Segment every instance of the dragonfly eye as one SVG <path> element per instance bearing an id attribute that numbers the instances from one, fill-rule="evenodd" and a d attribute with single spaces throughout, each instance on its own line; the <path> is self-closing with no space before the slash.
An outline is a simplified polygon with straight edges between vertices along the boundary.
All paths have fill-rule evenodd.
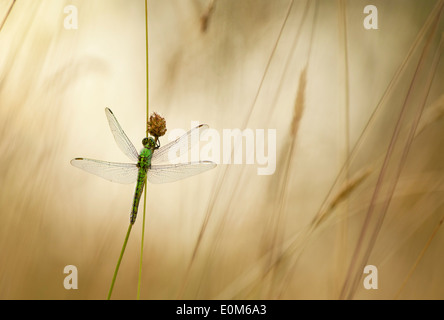
<path id="1" fill-rule="evenodd" d="M 149 140 L 150 139 L 146 137 L 144 138 L 143 138 L 142 142 L 143 146 L 146 146 L 148 144 Z"/>

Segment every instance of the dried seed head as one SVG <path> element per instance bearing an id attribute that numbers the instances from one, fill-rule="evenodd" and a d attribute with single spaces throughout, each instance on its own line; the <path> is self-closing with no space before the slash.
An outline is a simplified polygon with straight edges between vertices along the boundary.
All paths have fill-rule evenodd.
<path id="1" fill-rule="evenodd" d="M 153 112 L 149 119 L 148 124 L 147 122 L 148 129 L 148 133 L 157 139 L 159 137 L 163 136 L 166 132 L 167 131 L 166 127 L 166 123 L 165 119 L 158 114 L 154 112 Z"/>

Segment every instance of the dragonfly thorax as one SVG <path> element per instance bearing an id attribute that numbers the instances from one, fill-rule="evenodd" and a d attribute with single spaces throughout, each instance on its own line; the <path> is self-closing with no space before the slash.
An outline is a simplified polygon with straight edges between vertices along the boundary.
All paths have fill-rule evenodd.
<path id="1" fill-rule="evenodd" d="M 138 167 L 146 171 L 150 166 L 151 164 L 151 160 L 153 152 L 153 149 L 152 149 L 145 147 L 141 150 L 141 151 L 139 155 L 139 160 L 137 164 Z"/>

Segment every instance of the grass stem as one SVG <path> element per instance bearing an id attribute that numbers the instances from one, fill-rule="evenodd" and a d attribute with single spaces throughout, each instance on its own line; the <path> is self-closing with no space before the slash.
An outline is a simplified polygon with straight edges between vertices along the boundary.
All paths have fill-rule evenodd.
<path id="1" fill-rule="evenodd" d="M 146 38 L 145 36 L 146 44 L 146 95 L 147 93 L 146 102 L 146 137 L 150 134 L 148 132 L 149 110 L 149 71 L 148 36 L 148 15 L 147 0 L 145 0 L 145 32 Z M 145 180 L 144 204 L 143 209 L 142 227 L 141 248 L 139 266 L 138 284 L 137 293 L 137 300 L 140 300 L 140 295 L 142 272 L 143 261 L 144 239 L 145 230 L 146 212 L 147 192 L 147 188 L 146 177 Z"/>
<path id="2" fill-rule="evenodd" d="M 132 225 L 130 222 L 127 232 L 123 245 L 118 261 L 116 267 L 113 277 L 111 285 L 107 298 L 107 300 L 110 300 L 115 282 L 116 279 L 123 255 L 125 251 L 129 236 L 131 232 L 132 226 Z"/>
<path id="3" fill-rule="evenodd" d="M 149 111 L 149 57 L 148 36 L 148 13 L 147 0 L 145 0 L 145 32 L 146 52 L 146 136 L 148 137 L 149 133 L 148 131 Z"/>

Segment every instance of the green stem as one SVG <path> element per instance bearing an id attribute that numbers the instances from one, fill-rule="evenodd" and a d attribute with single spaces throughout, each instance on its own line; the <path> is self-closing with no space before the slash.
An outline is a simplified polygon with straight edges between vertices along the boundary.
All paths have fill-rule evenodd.
<path id="1" fill-rule="evenodd" d="M 110 300 L 115 282 L 118 272 L 125 250 L 128 240 L 132 228 L 132 224 L 130 222 L 127 232 L 123 245 L 118 261 L 116 267 L 113 277 L 110 289 L 108 295 L 107 300 Z"/>
<path id="2" fill-rule="evenodd" d="M 146 44 L 146 96 L 146 127 L 147 125 L 146 132 L 146 133 L 147 138 L 149 134 L 148 130 L 149 112 L 149 60 L 148 39 L 148 11 L 147 0 L 145 0 L 145 32 L 146 38 L 145 36 Z"/>
<path id="3" fill-rule="evenodd" d="M 146 124 L 147 126 L 146 133 L 147 138 L 149 134 L 148 132 L 149 110 L 149 65 L 148 42 L 148 15 L 147 0 L 145 0 L 145 22 L 146 44 L 146 95 L 147 93 L 146 102 Z M 141 248 L 139 266 L 138 286 L 137 293 L 137 300 L 140 300 L 140 295 L 142 271 L 142 267 L 144 242 L 145 226 L 146 214 L 147 184 L 145 179 L 144 205 L 143 210 L 142 229 Z"/>

